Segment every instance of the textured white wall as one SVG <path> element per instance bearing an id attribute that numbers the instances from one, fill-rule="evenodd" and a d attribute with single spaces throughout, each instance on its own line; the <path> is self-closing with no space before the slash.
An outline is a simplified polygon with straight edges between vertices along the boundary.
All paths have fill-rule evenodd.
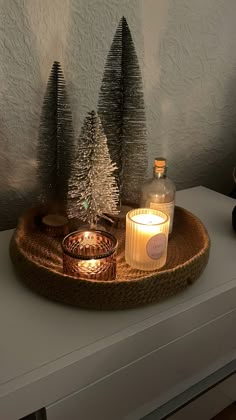
<path id="1" fill-rule="evenodd" d="M 68 86 L 72 107 L 75 132 L 79 135 L 81 125 L 87 111 L 96 107 L 105 62 L 118 22 L 123 15 L 127 18 L 133 37 L 142 70 L 149 137 L 149 171 L 155 155 L 163 154 L 168 158 L 170 175 L 180 188 L 201 184 L 220 191 L 229 191 L 232 184 L 231 173 L 236 160 L 235 134 L 236 130 L 236 64 L 235 31 L 236 0 L 54 0 L 0 0 L 0 228 L 8 227 L 15 223 L 16 218 L 23 208 L 31 203 L 36 187 L 35 175 L 36 165 L 35 160 L 39 120 L 44 91 L 53 60 L 61 61 Z"/>

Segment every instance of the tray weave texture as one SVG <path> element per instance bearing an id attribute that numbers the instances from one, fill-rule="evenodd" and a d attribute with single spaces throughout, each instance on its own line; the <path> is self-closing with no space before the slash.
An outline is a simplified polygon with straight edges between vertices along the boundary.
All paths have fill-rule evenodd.
<path id="1" fill-rule="evenodd" d="M 63 273 L 61 239 L 53 238 L 40 230 L 36 222 L 39 209 L 28 210 L 20 219 L 10 244 L 10 256 L 17 272 L 24 283 L 36 292 L 48 298 L 67 304 L 93 309 L 123 309 L 156 302 L 175 294 L 189 286 L 198 278 L 208 262 L 210 241 L 207 231 L 201 221 L 191 213 L 180 207 L 175 207 L 175 213 L 173 231 L 168 246 L 168 253 L 166 265 L 160 271 L 148 272 L 140 271 L 132 268 L 125 263 L 124 252 L 125 230 L 110 230 L 118 239 L 119 243 L 117 254 L 117 276 L 115 281 L 99 281 L 79 279 Z"/>

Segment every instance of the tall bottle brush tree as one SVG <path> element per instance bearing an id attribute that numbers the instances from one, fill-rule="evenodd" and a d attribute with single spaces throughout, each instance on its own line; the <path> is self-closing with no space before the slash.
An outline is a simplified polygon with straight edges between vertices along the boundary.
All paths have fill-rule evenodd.
<path id="1" fill-rule="evenodd" d="M 139 203 L 140 186 L 146 177 L 147 159 L 146 132 L 146 123 L 143 92 L 141 73 L 132 37 L 126 20 L 123 16 L 116 31 L 106 62 L 98 103 L 98 113 L 101 119 L 108 142 L 109 149 L 112 161 L 116 163 L 117 167 L 116 175 L 122 203 Z"/>
<path id="2" fill-rule="evenodd" d="M 107 140 L 100 119 L 96 113 L 92 110 L 85 119 L 79 139 L 77 152 L 72 169 L 71 176 L 69 181 L 68 202 L 68 212 L 69 216 L 78 218 L 82 221 L 88 223 L 91 227 L 95 227 L 99 219 L 107 214 L 114 215 L 118 214 L 117 208 L 119 200 L 119 195 L 114 173 L 116 169 L 116 165 L 111 161 L 107 144 Z"/>
<path id="3" fill-rule="evenodd" d="M 65 214 L 66 210 L 66 204 L 68 192 L 68 184 L 71 168 L 74 144 L 73 140 L 72 117 L 66 91 L 66 85 L 60 63 L 55 61 L 52 66 L 47 86 L 42 109 L 39 132 L 38 159 L 38 177 L 40 189 L 40 197 L 43 203 L 47 204 L 52 211 Z"/>

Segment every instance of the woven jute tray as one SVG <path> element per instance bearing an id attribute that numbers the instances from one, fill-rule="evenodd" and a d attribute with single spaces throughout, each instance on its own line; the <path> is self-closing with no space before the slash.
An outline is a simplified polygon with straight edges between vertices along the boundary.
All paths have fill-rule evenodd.
<path id="1" fill-rule="evenodd" d="M 125 234 L 124 230 L 111 231 L 119 240 L 117 255 L 117 275 L 116 280 L 108 281 L 85 280 L 63 274 L 61 240 L 49 236 L 38 227 L 38 209 L 28 210 L 20 219 L 10 244 L 10 256 L 17 272 L 24 283 L 36 292 L 48 298 L 67 304 L 93 309 L 123 309 L 156 302 L 175 294 L 192 284 L 200 275 L 207 263 L 209 255 L 210 243 L 208 234 L 204 226 L 198 218 L 183 208 L 176 206 L 172 236 L 169 240 L 167 263 L 160 271 L 150 272 L 140 271 L 132 268 L 125 263 L 124 252 Z"/>

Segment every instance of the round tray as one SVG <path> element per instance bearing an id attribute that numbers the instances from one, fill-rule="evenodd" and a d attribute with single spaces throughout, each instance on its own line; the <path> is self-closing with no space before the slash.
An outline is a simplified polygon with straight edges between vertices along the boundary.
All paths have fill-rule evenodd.
<path id="1" fill-rule="evenodd" d="M 63 273 L 61 240 L 49 236 L 41 230 L 38 224 L 39 216 L 39 209 L 32 209 L 26 212 L 20 219 L 10 244 L 10 253 L 11 259 L 22 281 L 36 292 L 48 298 L 67 304 L 93 309 L 124 309 L 155 302 L 179 292 L 194 282 L 200 275 L 207 263 L 209 255 L 210 243 L 209 236 L 202 222 L 195 215 L 180 207 L 176 207 L 172 234 L 168 244 L 168 253 L 166 265 L 160 271 L 148 272 L 140 271 L 132 268 L 125 263 L 124 252 L 125 230 L 110 230 L 118 239 L 119 243 L 117 254 L 117 275 L 116 280 L 106 281 L 80 279 Z"/>

